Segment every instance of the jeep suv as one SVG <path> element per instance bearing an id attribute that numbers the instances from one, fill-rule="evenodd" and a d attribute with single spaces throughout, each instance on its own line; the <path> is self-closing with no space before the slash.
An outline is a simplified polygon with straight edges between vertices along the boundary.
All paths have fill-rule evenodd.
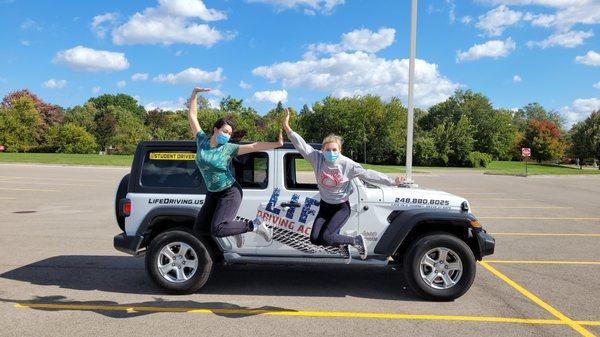
<path id="1" fill-rule="evenodd" d="M 230 168 L 245 193 L 237 217 L 251 219 L 260 216 L 273 228 L 273 240 L 268 242 L 254 233 L 243 234 L 244 245 L 238 249 L 232 237 L 220 238 L 211 237 L 209 228 L 196 234 L 193 229 L 199 212 L 206 194 L 206 187 L 195 162 L 196 145 L 194 141 L 149 141 L 138 144 L 130 173 L 123 177 L 117 189 L 115 207 L 117 222 L 123 233 L 114 236 L 114 245 L 117 250 L 136 256 L 145 254 L 145 269 L 153 281 L 168 291 L 176 293 L 190 293 L 199 290 L 208 280 L 215 265 L 244 264 L 346 264 L 338 248 L 313 245 L 309 239 L 312 224 L 319 208 L 319 192 L 310 166 L 288 142 L 281 148 L 236 156 Z M 355 191 L 351 196 L 351 216 L 340 232 L 347 235 L 362 234 L 366 240 L 368 255 L 366 260 L 352 259 L 351 265 L 388 267 L 400 266 L 410 287 L 422 297 L 433 300 L 452 300 L 464 294 L 470 287 L 475 277 L 476 261 L 494 252 L 495 240 L 487 234 L 471 211 L 468 200 L 445 192 L 418 188 L 378 186 L 355 178 L 352 182 Z M 358 252 L 351 247 L 351 254 L 358 258 Z M 320 145 L 312 144 L 318 150 Z"/>

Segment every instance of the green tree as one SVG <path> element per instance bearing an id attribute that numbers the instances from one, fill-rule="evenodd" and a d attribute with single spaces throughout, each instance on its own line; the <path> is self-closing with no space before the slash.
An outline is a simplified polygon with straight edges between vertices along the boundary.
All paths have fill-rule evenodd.
<path id="1" fill-rule="evenodd" d="M 70 123 L 79 126 L 83 127 L 88 133 L 93 133 L 95 126 L 95 117 L 98 112 L 92 103 L 87 102 L 83 105 L 79 105 L 69 108 L 65 111 L 64 120 L 64 124 Z"/>
<path id="2" fill-rule="evenodd" d="M 24 96 L 13 99 L 9 105 L 0 108 L 0 144 L 4 145 L 7 152 L 27 152 L 38 146 L 42 133 L 42 120 L 36 108 L 33 101 L 30 97 Z"/>
<path id="3" fill-rule="evenodd" d="M 55 125 L 49 129 L 45 136 L 45 141 L 46 145 L 52 148 L 57 152 L 61 153 L 80 154 L 95 153 L 99 147 L 93 136 L 82 127 L 71 123 L 67 123 L 60 125 Z"/>
<path id="4" fill-rule="evenodd" d="M 147 115 L 144 107 L 138 104 L 137 100 L 133 97 L 125 94 L 119 94 L 115 95 L 109 94 L 104 94 L 97 97 L 90 98 L 88 102 L 93 104 L 97 110 L 101 111 L 105 110 L 111 106 L 125 110 L 131 112 L 134 116 L 142 121 L 145 121 Z"/>

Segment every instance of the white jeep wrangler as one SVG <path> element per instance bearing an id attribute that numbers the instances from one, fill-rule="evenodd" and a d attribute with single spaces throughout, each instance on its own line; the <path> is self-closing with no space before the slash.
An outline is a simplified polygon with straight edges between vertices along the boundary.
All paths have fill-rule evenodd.
<path id="1" fill-rule="evenodd" d="M 137 256 L 145 253 L 146 270 L 151 279 L 166 290 L 177 293 L 190 293 L 199 290 L 208 280 L 215 264 L 253 263 L 258 264 L 342 264 L 346 262 L 337 248 L 313 245 L 309 240 L 311 226 L 319 207 L 319 195 L 312 171 L 306 162 L 289 142 L 281 148 L 238 156 L 233 160 L 231 168 L 244 193 L 238 217 L 252 219 L 257 215 L 266 220 L 274 232 L 273 241 L 267 242 L 254 233 L 243 234 L 244 245 L 238 249 L 232 238 L 213 238 L 207 225 L 205 232 L 195 233 L 193 229 L 197 216 L 205 198 L 206 188 L 195 162 L 196 145 L 194 141 L 149 141 L 138 144 L 130 173 L 123 177 L 117 189 L 115 206 L 118 225 L 124 232 L 113 237 L 116 250 Z M 351 216 L 341 231 L 347 235 L 363 234 L 367 243 L 368 259 L 353 258 L 351 264 L 369 266 L 401 266 L 410 287 L 422 297 L 433 300 L 450 300 L 460 297 L 469 289 L 475 277 L 476 261 L 494 252 L 495 240 L 485 232 L 470 210 L 468 200 L 445 192 L 416 188 L 374 186 L 357 178 L 352 181 L 355 191 L 351 196 Z M 359 253 L 351 248 L 351 254 L 357 257 Z M 318 150 L 321 145 L 311 144 Z"/>

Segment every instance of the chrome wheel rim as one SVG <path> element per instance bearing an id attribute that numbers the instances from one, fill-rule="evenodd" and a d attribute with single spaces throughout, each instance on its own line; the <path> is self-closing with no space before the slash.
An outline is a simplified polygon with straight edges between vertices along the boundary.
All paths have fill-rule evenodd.
<path id="1" fill-rule="evenodd" d="M 186 243 L 180 242 L 172 242 L 163 247 L 158 254 L 156 262 L 160 275 L 166 280 L 173 283 L 181 283 L 187 281 L 194 276 L 198 267 L 198 258 L 194 249 Z"/>
<path id="2" fill-rule="evenodd" d="M 420 275 L 423 281 L 429 286 L 435 289 L 448 289 L 456 285 L 461 279 L 463 272 L 463 264 L 458 254 L 452 250 L 444 247 L 436 247 L 424 254 L 420 261 Z"/>

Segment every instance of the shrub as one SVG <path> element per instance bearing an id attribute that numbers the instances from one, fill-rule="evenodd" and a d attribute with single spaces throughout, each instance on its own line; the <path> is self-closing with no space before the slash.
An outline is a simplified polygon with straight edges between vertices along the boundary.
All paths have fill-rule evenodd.
<path id="1" fill-rule="evenodd" d="M 477 151 L 472 151 L 468 156 L 468 162 L 470 167 L 475 167 L 473 168 L 482 167 L 486 167 L 490 164 L 492 160 L 492 156 L 486 153 L 479 152 Z"/>

